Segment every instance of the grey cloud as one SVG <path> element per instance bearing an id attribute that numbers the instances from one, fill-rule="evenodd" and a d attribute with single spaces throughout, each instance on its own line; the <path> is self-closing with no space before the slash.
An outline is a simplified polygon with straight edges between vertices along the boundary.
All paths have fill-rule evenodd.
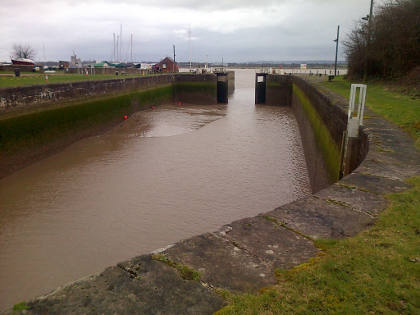
<path id="1" fill-rule="evenodd" d="M 43 58 L 42 46 L 45 45 L 47 59 L 68 59 L 73 49 L 84 59 L 109 59 L 112 55 L 112 34 L 118 32 L 120 23 L 123 23 L 125 50 L 128 51 L 128 34 L 134 32 L 134 55 L 137 60 L 156 60 L 165 55 L 170 55 L 173 43 L 177 45 L 179 60 L 188 60 L 188 37 L 185 32 L 194 17 L 197 22 L 192 24 L 192 35 L 197 40 L 192 41 L 194 60 L 205 60 L 207 54 L 210 60 L 219 60 L 223 56 L 228 61 L 311 59 L 334 59 L 334 44 L 332 40 L 335 36 L 336 28 L 339 23 L 343 31 L 341 38 L 353 27 L 354 21 L 365 15 L 369 7 L 369 0 L 289 0 L 231 1 L 223 0 L 205 1 L 191 0 L 163 1 L 123 0 L 117 3 L 110 0 L 94 1 L 72 1 L 32 0 L 30 7 L 27 1 L 15 0 L 0 5 L 0 37 L 3 41 L 0 45 L 0 61 L 8 60 L 13 43 L 31 44 L 37 51 L 38 60 Z M 160 9 L 137 7 L 142 4 L 152 5 Z M 163 15 L 150 18 L 149 12 Z M 219 28 L 212 27 L 213 19 Z M 194 8 L 193 16 L 187 9 Z M 218 14 L 223 9 L 231 11 Z M 222 32 L 226 28 L 230 28 L 230 32 Z M 172 17 L 174 11 L 179 15 Z M 168 15 L 173 19 L 167 20 Z M 340 52 L 342 57 L 342 46 Z"/>

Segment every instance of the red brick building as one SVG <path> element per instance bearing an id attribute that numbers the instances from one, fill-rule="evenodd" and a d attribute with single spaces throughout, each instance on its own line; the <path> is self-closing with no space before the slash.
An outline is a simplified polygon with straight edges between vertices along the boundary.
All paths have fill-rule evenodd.
<path id="1" fill-rule="evenodd" d="M 174 60 L 169 57 L 166 57 L 157 64 L 156 63 L 153 67 L 153 71 L 155 72 L 170 73 L 175 72 L 179 72 L 179 70 L 178 66 L 174 61 Z"/>

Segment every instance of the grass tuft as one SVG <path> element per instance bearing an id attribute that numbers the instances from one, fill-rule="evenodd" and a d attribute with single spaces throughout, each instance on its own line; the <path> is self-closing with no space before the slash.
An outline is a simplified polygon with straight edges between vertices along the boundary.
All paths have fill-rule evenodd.
<path id="1" fill-rule="evenodd" d="M 17 304 L 16 303 L 13 307 L 13 311 L 16 312 L 18 312 L 26 310 L 30 309 L 29 308 L 28 304 L 25 302 L 21 302 Z"/>

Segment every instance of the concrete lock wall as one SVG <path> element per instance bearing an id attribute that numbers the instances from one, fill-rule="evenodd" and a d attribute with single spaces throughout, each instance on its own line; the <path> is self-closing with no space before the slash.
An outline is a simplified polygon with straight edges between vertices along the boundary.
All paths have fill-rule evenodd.
<path id="1" fill-rule="evenodd" d="M 305 154 L 312 190 L 316 192 L 328 186 L 353 170 L 359 165 L 366 155 L 368 150 L 368 141 L 366 133 L 361 128 L 358 138 L 350 139 L 347 148 L 347 155 L 343 156 L 345 142 L 344 138 L 347 127 L 347 115 L 343 110 L 346 104 L 332 105 L 332 100 L 306 81 L 297 77 L 277 75 L 266 75 L 264 87 L 257 86 L 260 90 L 256 92 L 256 98 L 258 93 L 263 93 L 265 88 L 265 104 L 270 105 L 292 106 L 298 123 Z M 257 96 L 262 100 L 262 96 Z"/>
<path id="2" fill-rule="evenodd" d="M 185 103 L 200 104 L 217 104 L 216 75 L 176 74 L 178 75 L 167 75 L 98 81 L 90 81 L 62 84 L 41 85 L 0 89 L 0 178 L 5 176 L 37 160 L 49 155 L 82 138 L 100 133 L 122 121 L 123 117 L 153 105 L 178 101 Z"/>
<path id="3" fill-rule="evenodd" d="M 181 75 L 176 75 L 174 82 L 174 100 L 192 104 L 206 105 L 207 104 L 217 104 L 217 77 L 212 74 L 183 74 Z"/>
<path id="4" fill-rule="evenodd" d="M 117 79 L 98 81 L 84 81 L 71 83 L 39 85 L 8 88 L 0 88 L 0 114 L 18 109 L 26 109 L 52 103 L 72 101 L 82 99 L 86 99 L 86 97 L 111 96 L 116 94 L 127 93 L 131 91 L 142 90 L 170 84 L 174 83 L 174 75 L 163 75 L 157 76 Z"/>
<path id="5" fill-rule="evenodd" d="M 228 94 L 229 96 L 232 95 L 235 89 L 235 72 L 233 71 L 229 71 L 227 72 L 228 86 Z"/>

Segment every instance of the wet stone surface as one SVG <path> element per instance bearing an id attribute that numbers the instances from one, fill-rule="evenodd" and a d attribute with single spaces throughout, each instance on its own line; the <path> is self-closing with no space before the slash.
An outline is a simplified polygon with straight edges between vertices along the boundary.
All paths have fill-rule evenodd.
<path id="1" fill-rule="evenodd" d="M 288 227 L 310 237 L 315 239 L 320 238 L 339 238 L 354 235 L 371 224 L 374 219 L 365 213 L 353 210 L 350 206 L 341 204 L 335 201 L 328 201 L 313 196 L 285 205 L 265 214 L 283 223 Z"/>
<path id="2" fill-rule="evenodd" d="M 230 229 L 226 232 L 226 236 L 230 241 L 250 254 L 258 258 L 271 270 L 270 274 L 274 274 L 274 270 L 278 268 L 283 269 L 287 269 L 304 262 L 311 257 L 315 256 L 318 251 L 310 240 L 299 234 L 289 230 L 281 226 L 266 216 L 256 216 L 258 217 L 248 218 L 236 221 L 229 225 Z"/>
<path id="3" fill-rule="evenodd" d="M 77 314 L 210 314 L 223 306 L 224 302 L 220 297 L 196 281 L 182 279 L 174 269 L 161 262 L 154 261 L 150 255 L 145 255 L 106 269 L 99 275 L 77 282 L 62 289 L 47 298 L 36 300 L 28 305 L 32 308 L 28 314 L 50 314 L 54 313 Z"/>
<path id="4" fill-rule="evenodd" d="M 176 245 L 165 252 L 169 259 L 179 264 L 185 265 L 194 269 L 200 273 L 202 281 L 214 287 L 226 289 L 238 292 L 254 292 L 260 288 L 275 284 L 275 279 L 271 268 L 260 258 L 235 245 L 228 239 L 216 233 L 208 233 L 177 243 Z"/>
<path id="5" fill-rule="evenodd" d="M 275 268 L 283 269 L 290 268 L 304 262 L 318 252 L 311 241 L 300 235 L 290 231 L 261 216 L 243 219 L 226 226 L 218 232 L 206 234 L 180 242 L 165 252 L 169 258 L 177 263 L 191 267 L 201 273 L 202 280 L 211 286 L 239 292 L 254 292 L 263 287 L 275 283 Z"/>
<path id="6" fill-rule="evenodd" d="M 336 202 L 339 206 L 339 204 L 350 207 L 355 211 L 364 213 L 370 215 L 376 215 L 382 211 L 386 207 L 387 203 L 385 198 L 376 194 L 365 191 L 360 189 L 355 186 L 349 185 L 342 183 L 336 183 L 325 189 L 315 194 L 315 196 L 332 203 Z"/>
<path id="7" fill-rule="evenodd" d="M 364 189 L 366 191 L 376 194 L 383 194 L 395 192 L 401 192 L 409 188 L 410 186 L 404 182 L 397 180 L 387 178 L 368 174 L 357 173 L 353 173 L 342 179 L 341 183 L 349 185 L 353 185 L 360 188 Z"/>

